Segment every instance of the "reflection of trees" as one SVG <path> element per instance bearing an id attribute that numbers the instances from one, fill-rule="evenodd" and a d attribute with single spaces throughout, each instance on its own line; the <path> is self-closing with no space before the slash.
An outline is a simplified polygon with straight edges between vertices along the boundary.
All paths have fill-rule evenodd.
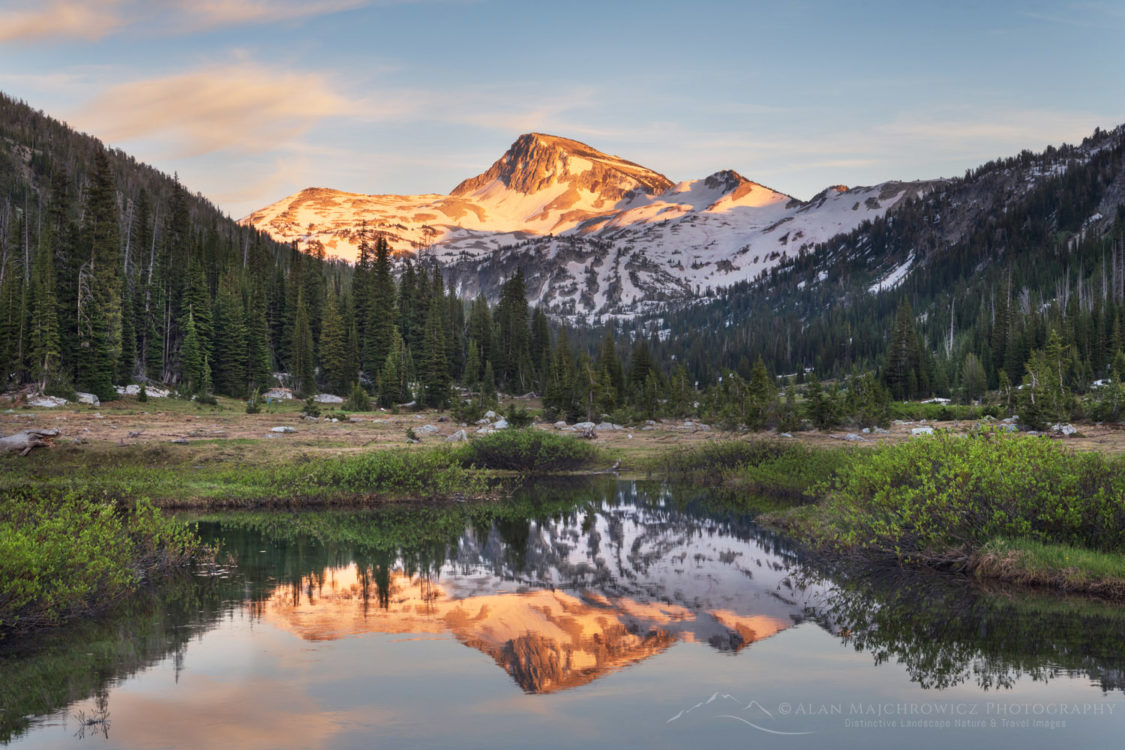
<path id="1" fill-rule="evenodd" d="M 927 688 L 940 689 L 971 682 L 987 690 L 1011 687 L 1020 676 L 1044 681 L 1065 674 L 1085 674 L 1106 690 L 1125 689 L 1125 609 L 1086 599 L 1072 599 L 1050 594 L 1000 589 L 992 591 L 961 577 L 923 572 L 868 568 L 838 571 L 831 576 L 835 587 L 815 613 L 821 623 L 857 650 L 873 653 L 876 665 L 893 660 L 903 664 L 914 681 Z"/>
<path id="2" fill-rule="evenodd" d="M 172 655 L 178 665 L 189 640 L 207 630 L 233 608 L 232 600 L 238 596 L 238 583 L 222 579 L 193 580 L 185 577 L 168 581 L 158 593 L 151 590 L 139 592 L 97 620 L 84 620 L 33 639 L 7 645 L 0 653 L 0 740 L 4 744 L 24 733 L 33 721 L 27 717 L 49 715 L 94 694 L 99 700 L 93 712 L 76 717 L 87 735 L 108 732 L 109 707 L 105 700 L 109 686 Z"/>

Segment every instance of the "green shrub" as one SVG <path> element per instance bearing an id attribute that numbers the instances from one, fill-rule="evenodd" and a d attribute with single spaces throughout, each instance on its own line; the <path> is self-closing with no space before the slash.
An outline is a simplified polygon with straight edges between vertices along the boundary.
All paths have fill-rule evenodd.
<path id="1" fill-rule="evenodd" d="M 143 579 L 189 563 L 192 556 L 204 550 L 197 537 L 180 523 L 165 518 L 145 499 L 129 510 L 112 498 L 66 493 L 45 492 L 33 487 L 22 487 L 0 494 L 0 638 L 7 632 L 25 631 L 40 627 L 60 624 L 68 619 L 96 611 L 134 590 Z"/>
<path id="2" fill-rule="evenodd" d="M 523 473 L 539 473 L 575 470 L 588 465 L 599 457 L 599 452 L 595 446 L 585 441 L 544 431 L 531 429 L 506 429 L 474 439 L 460 449 L 462 465 L 483 468 L 515 471 Z"/>
<path id="3" fill-rule="evenodd" d="M 505 416 L 511 427 L 519 429 L 530 426 L 534 420 L 533 414 L 526 409 L 513 402 L 510 404 Z"/>
<path id="4" fill-rule="evenodd" d="M 314 418 L 318 418 L 320 415 L 320 409 L 314 398 L 310 396 L 305 400 L 301 411 L 302 415 Z"/>
<path id="5" fill-rule="evenodd" d="M 148 396 L 146 387 L 143 383 L 140 387 L 137 398 L 138 402 L 145 403 L 148 401 Z"/>
<path id="6" fill-rule="evenodd" d="M 1097 454 L 1073 453 L 1047 438 L 986 431 L 965 438 L 939 433 L 931 438 L 923 438 L 871 452 L 867 460 L 842 466 L 830 489 L 832 498 L 825 516 L 833 518 L 832 533 L 838 542 L 848 547 L 892 551 L 903 556 L 939 554 L 952 548 L 977 548 L 996 537 L 1024 538 L 1044 542 L 1071 544 L 1107 551 L 1125 550 L 1125 467 L 1120 459 L 1109 459 Z"/>
<path id="7" fill-rule="evenodd" d="M 474 423 L 482 418 L 485 410 L 482 404 L 479 400 L 471 399 L 458 399 L 451 408 L 451 413 L 454 419 L 460 422 L 470 424 Z"/>
<path id="8" fill-rule="evenodd" d="M 371 411 L 371 401 L 369 396 L 360 383 L 356 382 L 353 386 L 348 398 L 344 405 L 344 408 L 356 412 L 366 412 Z"/>

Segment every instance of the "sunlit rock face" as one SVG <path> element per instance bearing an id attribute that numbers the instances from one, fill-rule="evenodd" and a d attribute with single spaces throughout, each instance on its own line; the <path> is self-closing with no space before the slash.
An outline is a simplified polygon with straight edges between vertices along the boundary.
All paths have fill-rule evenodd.
<path id="1" fill-rule="evenodd" d="M 311 187 L 255 212 L 242 220 L 285 242 L 295 242 L 303 249 L 356 260 L 362 240 L 384 237 L 397 257 L 419 256 L 439 264 L 450 284 L 463 296 L 482 294 L 495 300 L 500 284 L 518 268 L 524 271 L 531 301 L 557 316 L 586 319 L 632 315 L 673 302 L 691 300 L 710 290 L 753 279 L 782 261 L 893 209 L 902 201 L 931 189 L 936 183 L 888 183 L 868 188 L 830 187 L 806 203 L 752 181 L 728 169 L 702 179 L 674 182 L 658 172 L 567 138 L 533 133 L 522 135 L 488 170 L 457 185 L 449 195 L 364 195 Z"/>
<path id="2" fill-rule="evenodd" d="M 815 592 L 791 586 L 785 560 L 749 540 L 730 535 L 718 524 L 628 505 L 608 508 L 587 517 L 531 525 L 526 539 L 505 541 L 495 528 L 480 536 L 467 530 L 442 567 L 425 573 L 348 566 L 330 569 L 275 591 L 258 609 L 264 620 L 309 640 L 333 639 L 367 633 L 447 635 L 490 656 L 527 692 L 542 693 L 578 686 L 662 652 L 678 641 L 704 644 L 731 653 L 801 622 Z"/>

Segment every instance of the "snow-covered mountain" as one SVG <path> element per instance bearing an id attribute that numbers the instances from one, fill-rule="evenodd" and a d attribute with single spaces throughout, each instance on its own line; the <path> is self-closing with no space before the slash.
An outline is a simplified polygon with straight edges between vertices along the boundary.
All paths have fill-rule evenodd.
<path id="1" fill-rule="evenodd" d="M 675 183 L 659 173 L 567 138 L 534 133 L 523 135 L 487 171 L 458 185 L 449 195 L 363 195 L 312 187 L 251 214 L 242 221 L 307 250 L 320 242 L 327 254 L 355 260 L 362 237 L 384 236 L 397 256 L 412 254 L 437 262 L 461 294 L 495 296 L 501 282 L 522 267 L 530 298 L 555 315 L 587 320 L 610 316 L 629 316 L 756 277 L 777 263 L 884 214 L 907 199 L 930 191 L 937 182 L 892 182 L 862 188 L 830 187 L 805 203 L 726 170 L 701 179 Z"/>

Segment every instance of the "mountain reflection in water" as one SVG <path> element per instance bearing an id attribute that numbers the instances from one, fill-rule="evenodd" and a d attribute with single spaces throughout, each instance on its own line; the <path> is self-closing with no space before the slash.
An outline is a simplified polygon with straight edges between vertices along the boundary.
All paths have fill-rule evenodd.
<path id="1" fill-rule="evenodd" d="M 802 621 L 810 592 L 787 589 L 784 561 L 753 542 L 724 533 L 718 525 L 628 503 L 602 508 L 593 516 L 567 516 L 530 522 L 522 555 L 514 556 L 494 526 L 486 531 L 466 530 L 437 570 L 409 573 L 400 564 L 390 568 L 352 563 L 311 572 L 277 589 L 257 607 L 264 621 L 310 640 L 328 640 L 365 633 L 446 634 L 492 657 L 526 692 L 543 693 L 575 687 L 663 651 L 677 641 L 708 643 L 718 650 L 734 652 Z"/>

